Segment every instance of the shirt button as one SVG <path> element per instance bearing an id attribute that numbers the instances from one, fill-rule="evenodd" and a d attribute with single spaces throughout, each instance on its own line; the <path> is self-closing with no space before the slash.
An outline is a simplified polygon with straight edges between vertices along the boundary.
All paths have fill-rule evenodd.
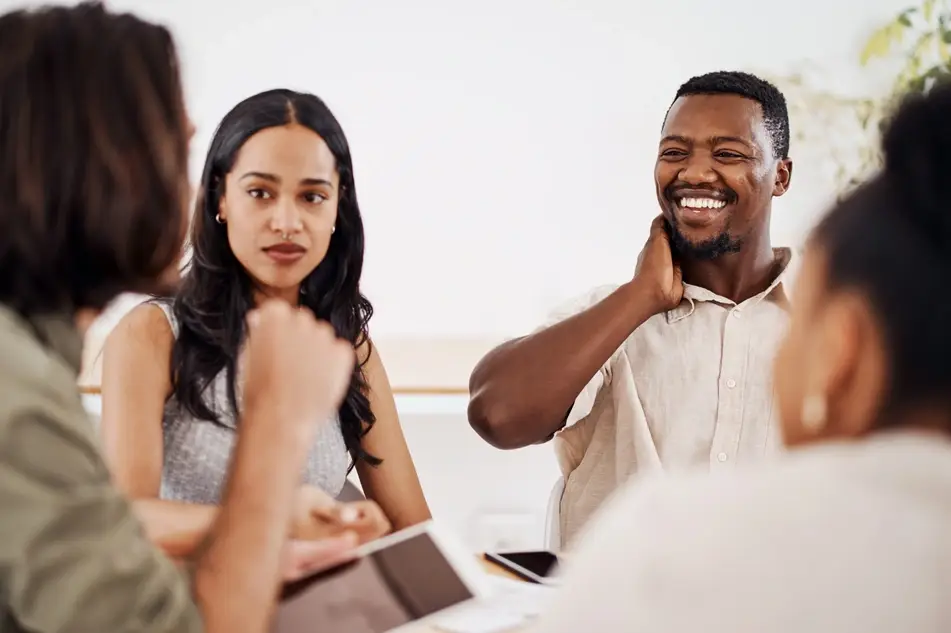
<path id="1" fill-rule="evenodd" d="M 741 313 L 739 309 L 737 309 L 733 311 L 732 314 L 735 318 L 741 318 Z"/>
<path id="2" fill-rule="evenodd" d="M 721 462 L 726 462 L 728 458 L 727 454 L 724 452 L 720 452 L 717 456 L 718 461 Z"/>
<path id="3" fill-rule="evenodd" d="M 736 381 L 733 379 L 728 379 L 727 384 L 728 388 L 732 389 L 736 387 Z"/>

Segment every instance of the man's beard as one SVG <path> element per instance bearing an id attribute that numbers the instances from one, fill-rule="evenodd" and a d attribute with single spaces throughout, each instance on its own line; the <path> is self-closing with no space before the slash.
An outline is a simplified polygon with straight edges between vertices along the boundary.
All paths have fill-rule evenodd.
<path id="1" fill-rule="evenodd" d="M 712 238 L 698 242 L 691 241 L 681 232 L 677 224 L 676 210 L 672 210 L 668 223 L 670 231 L 672 254 L 676 257 L 707 261 L 715 259 L 723 255 L 739 252 L 742 247 L 743 238 L 731 236 L 729 232 L 730 225 L 729 218 L 721 233 Z M 738 198 L 736 192 L 727 187 L 723 187 L 715 189 L 705 187 L 729 204 L 735 203 Z M 674 182 L 664 190 L 664 198 L 676 207 L 677 192 L 685 190 L 687 186 Z"/>
<path id="2" fill-rule="evenodd" d="M 687 239 L 679 229 L 674 221 L 671 225 L 671 248 L 675 257 L 706 261 L 713 260 L 723 255 L 740 252 L 743 242 L 742 238 L 731 236 L 726 228 L 719 234 L 712 238 L 698 242 Z"/>

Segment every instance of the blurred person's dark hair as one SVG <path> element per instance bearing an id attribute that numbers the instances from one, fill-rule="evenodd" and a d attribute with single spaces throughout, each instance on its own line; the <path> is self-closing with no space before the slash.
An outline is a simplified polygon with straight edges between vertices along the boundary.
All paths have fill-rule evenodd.
<path id="1" fill-rule="evenodd" d="M 947 362 L 951 354 L 951 298 L 944 293 L 945 274 L 951 267 L 951 207 L 946 192 L 951 166 L 951 83 L 941 83 L 927 95 L 913 94 L 907 97 L 885 131 L 883 140 L 884 170 L 850 194 L 819 223 L 812 238 L 824 248 L 828 261 L 828 284 L 835 289 L 853 289 L 866 295 L 883 331 L 889 355 L 889 381 L 887 398 L 882 416 L 883 425 L 901 421 L 900 413 L 935 402 L 951 405 L 951 371 Z"/>
<path id="2" fill-rule="evenodd" d="M 0 16 L 0 301 L 25 316 L 102 309 L 121 292 L 166 292 L 175 275 L 186 225 L 188 131 L 175 46 L 168 30 L 130 15 L 110 13 L 99 3 L 84 3 L 74 7 L 50 7 L 16 11 Z"/>

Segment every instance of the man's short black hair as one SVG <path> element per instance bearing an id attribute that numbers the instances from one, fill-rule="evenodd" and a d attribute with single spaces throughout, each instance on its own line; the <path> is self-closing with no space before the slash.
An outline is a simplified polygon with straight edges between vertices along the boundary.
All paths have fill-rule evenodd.
<path id="1" fill-rule="evenodd" d="M 716 71 L 693 77 L 679 87 L 674 100 L 683 96 L 707 94 L 723 94 L 738 95 L 757 102 L 761 105 L 765 124 L 770 135 L 773 151 L 777 157 L 783 159 L 788 158 L 790 139 L 789 119 L 785 97 L 779 89 L 769 82 L 746 72 L 734 71 Z"/>

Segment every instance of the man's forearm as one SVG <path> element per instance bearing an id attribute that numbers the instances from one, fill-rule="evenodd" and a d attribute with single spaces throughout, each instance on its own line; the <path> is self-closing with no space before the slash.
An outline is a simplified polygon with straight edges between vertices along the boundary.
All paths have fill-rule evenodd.
<path id="1" fill-rule="evenodd" d="M 270 424 L 256 412 L 249 412 L 242 421 L 231 474 L 220 512 L 212 530 L 210 539 L 195 568 L 195 590 L 209 631 L 235 633 L 265 631 L 279 583 L 281 550 L 288 533 L 297 484 L 312 437 L 301 432 L 293 433 L 285 424 Z"/>
<path id="2" fill-rule="evenodd" d="M 516 448 L 545 440 L 562 427 L 574 400 L 584 387 L 638 326 L 654 314 L 654 308 L 636 282 L 630 282 L 587 310 L 532 335 L 508 343 L 489 353 L 476 367 L 470 381 L 471 400 L 469 410 L 469 422 L 486 440 L 500 448 Z"/>

